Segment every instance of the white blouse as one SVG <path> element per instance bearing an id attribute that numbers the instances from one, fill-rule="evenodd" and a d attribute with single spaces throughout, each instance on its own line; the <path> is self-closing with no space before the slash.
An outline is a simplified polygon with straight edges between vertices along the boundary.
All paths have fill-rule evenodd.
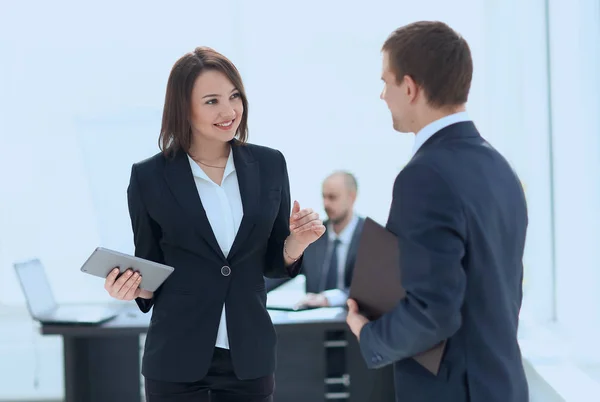
<path id="1" fill-rule="evenodd" d="M 237 176 L 233 159 L 233 152 L 230 150 L 221 185 L 217 184 L 211 180 L 192 158 L 188 155 L 192 173 L 203 206 L 215 237 L 225 257 L 227 257 L 238 231 L 243 215 L 243 209 Z M 225 304 L 223 307 L 215 347 L 229 349 L 229 342 L 227 332 Z"/>

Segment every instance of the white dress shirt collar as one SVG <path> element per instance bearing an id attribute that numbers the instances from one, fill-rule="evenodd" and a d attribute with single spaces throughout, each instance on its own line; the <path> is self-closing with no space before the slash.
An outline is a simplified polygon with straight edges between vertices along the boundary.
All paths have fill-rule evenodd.
<path id="1" fill-rule="evenodd" d="M 416 153 L 425 142 L 435 134 L 444 128 L 456 123 L 463 122 L 471 120 L 467 112 L 459 112 L 444 117 L 432 122 L 424 127 L 416 134 L 414 143 L 413 148 L 413 157 Z"/>
<path id="2" fill-rule="evenodd" d="M 329 222 L 327 230 L 330 242 L 332 243 L 336 238 L 339 239 L 341 243 L 347 245 L 351 242 L 353 234 L 357 225 L 359 219 L 358 214 L 352 213 L 352 217 L 349 222 L 343 230 L 338 234 L 335 233 L 333 229 L 333 225 Z"/>

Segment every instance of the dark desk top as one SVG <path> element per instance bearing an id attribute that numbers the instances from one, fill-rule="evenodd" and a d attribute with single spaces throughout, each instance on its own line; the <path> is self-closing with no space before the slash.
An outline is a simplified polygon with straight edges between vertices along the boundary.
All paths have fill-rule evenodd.
<path id="1" fill-rule="evenodd" d="M 40 332 L 44 335 L 59 335 L 76 337 L 117 336 L 140 335 L 147 332 L 149 325 L 151 313 L 144 314 L 135 307 L 124 309 L 120 315 L 113 319 L 100 325 L 43 325 Z M 346 321 L 346 311 L 342 308 L 324 308 L 297 312 L 269 311 L 277 332 L 298 329 L 298 327 L 320 329 L 347 329 Z"/>

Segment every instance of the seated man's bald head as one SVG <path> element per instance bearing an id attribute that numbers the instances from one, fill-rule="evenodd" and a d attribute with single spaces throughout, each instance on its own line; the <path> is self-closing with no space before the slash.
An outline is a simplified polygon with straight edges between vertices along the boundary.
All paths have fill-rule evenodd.
<path id="1" fill-rule="evenodd" d="M 352 214 L 358 190 L 358 185 L 355 176 L 349 172 L 345 171 L 336 171 L 331 174 L 324 180 L 322 189 L 323 193 L 324 209 L 330 221 L 335 225 L 348 221 Z"/>

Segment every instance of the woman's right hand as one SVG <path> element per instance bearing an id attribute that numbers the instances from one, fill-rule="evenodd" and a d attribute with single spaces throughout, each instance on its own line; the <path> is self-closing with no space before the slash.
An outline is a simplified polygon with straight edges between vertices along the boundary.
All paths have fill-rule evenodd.
<path id="1" fill-rule="evenodd" d="M 120 268 L 115 268 L 110 272 L 105 281 L 105 288 L 112 298 L 129 301 L 139 297 L 146 299 L 151 299 L 154 293 L 140 288 L 139 287 L 142 278 L 140 274 L 129 269 L 119 276 Z"/>

